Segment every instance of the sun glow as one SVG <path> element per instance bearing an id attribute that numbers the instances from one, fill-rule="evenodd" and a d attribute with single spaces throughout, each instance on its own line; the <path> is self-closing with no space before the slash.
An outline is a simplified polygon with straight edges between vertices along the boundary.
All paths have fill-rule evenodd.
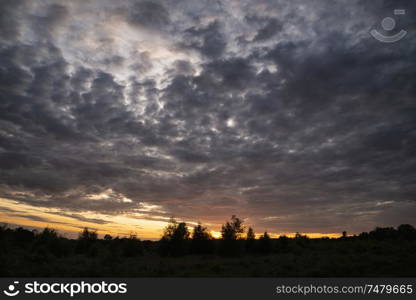
<path id="1" fill-rule="evenodd" d="M 133 233 L 142 239 L 158 240 L 162 235 L 163 230 L 169 222 L 170 218 L 164 215 L 156 216 L 157 213 L 163 214 L 162 207 L 144 202 L 140 203 L 138 209 L 130 212 L 117 215 L 106 214 L 89 211 L 78 212 L 55 208 L 49 208 L 29 205 L 20 203 L 11 199 L 0 198 L 1 202 L 0 209 L 0 219 L 2 223 L 32 227 L 42 229 L 46 227 L 53 228 L 68 237 L 77 237 L 80 231 L 85 227 L 96 230 L 99 235 L 109 234 L 115 236 L 127 236 Z M 341 233 L 318 233 L 314 232 L 310 233 L 305 232 L 301 235 L 306 235 L 310 238 L 320 238 L 324 237 L 333 238 L 341 237 Z M 295 237 L 296 233 L 284 232 L 286 233 L 278 233 L 268 232 L 272 239 L 284 235 L 288 237 Z M 211 236 L 216 239 L 221 238 L 221 232 L 215 229 L 210 231 Z M 95 196 L 95 200 L 105 200 L 109 198 L 107 193 L 103 193 Z M 186 221 L 191 232 L 194 224 L 192 221 Z M 262 235 L 258 233 L 255 238 L 259 238 Z"/>
<path id="2" fill-rule="evenodd" d="M 146 214 L 127 213 L 119 215 L 113 215 L 100 213 L 89 211 L 78 212 L 55 208 L 50 208 L 35 206 L 24 204 L 8 199 L 0 198 L 1 202 L 0 209 L 0 219 L 2 223 L 34 227 L 41 229 L 47 227 L 53 228 L 69 237 L 77 237 L 78 233 L 85 227 L 95 230 L 101 235 L 108 234 L 116 236 L 127 236 L 132 233 L 136 234 L 142 239 L 159 239 L 162 233 L 162 229 L 167 225 L 168 217 L 166 221 L 155 220 L 150 216 Z"/>
<path id="3" fill-rule="evenodd" d="M 210 233 L 212 237 L 217 239 L 221 238 L 221 232 L 216 231 L 212 231 L 211 229 Z"/>

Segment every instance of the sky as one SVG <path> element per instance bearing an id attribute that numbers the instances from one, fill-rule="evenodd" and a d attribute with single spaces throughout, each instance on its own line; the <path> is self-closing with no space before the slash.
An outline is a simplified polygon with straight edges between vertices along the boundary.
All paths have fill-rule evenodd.
<path id="1" fill-rule="evenodd" d="M 415 1 L 231 0 L 162 0 L 158 1 L 106 0 L 62 1 L 39 0 L 1 0 L 0 5 L 0 222 L 37 228 L 48 226 L 72 237 L 85 226 L 104 234 L 125 235 L 133 232 L 144 239 L 158 239 L 171 216 L 192 226 L 200 221 L 218 235 L 221 225 L 234 214 L 257 232 L 267 231 L 275 235 L 299 232 L 314 236 L 367 231 L 377 226 L 396 226 L 403 223 L 416 224 L 416 56 L 415 21 L 416 5 Z M 407 35 L 396 43 L 382 43 L 368 34 L 372 28 L 387 36 L 406 29 Z M 395 19 L 396 27 L 390 31 L 383 29 L 381 22 L 386 16 Z M 405 15 L 394 15 L 394 9 L 405 9 Z"/>

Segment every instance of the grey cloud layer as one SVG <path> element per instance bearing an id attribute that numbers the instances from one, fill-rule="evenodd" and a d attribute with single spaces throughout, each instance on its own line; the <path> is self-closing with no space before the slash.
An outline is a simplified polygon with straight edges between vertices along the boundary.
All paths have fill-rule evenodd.
<path id="1" fill-rule="evenodd" d="M 411 20 L 416 8 L 411 2 L 385 1 L 338 1 L 330 4 L 323 1 L 219 1 L 215 4 L 201 1 L 88 1 L 84 3 L 2 1 L 0 5 L 0 196 L 25 203 L 72 210 L 79 219 L 83 211 L 97 211 L 111 214 L 141 212 L 140 202 L 161 206 L 161 211 L 147 211 L 148 217 L 167 217 L 173 215 L 183 219 L 218 224 L 230 215 L 237 213 L 259 228 L 274 231 L 309 231 L 367 230 L 376 225 L 394 225 L 411 221 L 416 213 L 415 197 L 416 149 L 415 27 Z M 410 32 L 404 41 L 390 45 L 381 44 L 368 35 L 368 29 L 375 27 L 384 16 L 389 16 L 397 5 L 408 11 L 398 24 Z"/>

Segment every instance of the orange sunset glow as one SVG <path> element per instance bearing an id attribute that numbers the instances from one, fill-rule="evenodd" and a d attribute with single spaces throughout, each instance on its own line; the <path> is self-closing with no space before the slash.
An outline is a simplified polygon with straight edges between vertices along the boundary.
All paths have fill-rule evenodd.
<path id="1" fill-rule="evenodd" d="M 65 236 L 72 238 L 76 238 L 84 227 L 96 230 L 99 235 L 109 234 L 115 236 L 128 236 L 131 234 L 136 234 L 142 239 L 158 240 L 161 237 L 163 229 L 168 223 L 169 219 L 165 221 L 142 219 L 138 216 L 133 216 L 128 214 L 115 217 L 110 215 L 88 212 L 82 214 L 84 221 L 71 217 L 71 213 L 57 209 L 50 209 L 22 204 L 21 203 L 1 198 L 2 204 L 0 214 L 0 219 L 4 224 L 15 225 L 20 225 L 30 227 L 35 227 L 41 230 L 46 227 L 52 228 L 57 230 Z M 312 238 L 327 237 L 339 237 L 340 233 L 303 233 Z M 285 235 L 289 237 L 293 237 L 295 233 L 276 233 L 270 232 L 271 237 L 277 237 L 280 235 Z M 211 230 L 211 235 L 215 238 L 221 238 L 221 231 Z M 103 224 L 98 224 L 92 220 L 101 220 Z M 18 212 L 20 213 L 8 213 L 9 211 Z M 77 216 L 75 212 L 72 216 Z M 216 225 L 219 230 L 220 225 Z"/>

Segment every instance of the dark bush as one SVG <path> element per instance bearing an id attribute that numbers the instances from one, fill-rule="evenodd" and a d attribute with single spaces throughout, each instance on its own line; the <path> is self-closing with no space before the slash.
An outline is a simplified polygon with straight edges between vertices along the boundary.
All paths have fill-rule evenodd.
<path id="1" fill-rule="evenodd" d="M 202 226 L 200 223 L 194 227 L 192 235 L 191 244 L 191 253 L 194 254 L 210 254 L 214 253 L 214 244 L 212 240 L 212 238 L 206 227 Z"/>
<path id="2" fill-rule="evenodd" d="M 230 221 L 226 222 L 222 227 L 221 231 L 222 235 L 222 238 L 220 246 L 220 254 L 226 256 L 241 256 L 244 252 L 244 240 L 242 239 L 242 235 L 244 231 L 243 221 L 237 218 L 234 214 Z"/>
<path id="3" fill-rule="evenodd" d="M 250 227 L 249 227 L 247 232 L 246 241 L 246 251 L 249 253 L 254 253 L 255 251 L 255 235 L 254 230 Z"/>
<path id="4" fill-rule="evenodd" d="M 41 233 L 36 235 L 34 241 L 33 248 L 38 254 L 43 255 L 47 255 L 44 253 L 52 254 L 53 256 L 60 257 L 70 254 L 70 247 L 68 247 L 68 240 L 59 236 L 57 232 L 53 229 L 45 228 Z"/>
<path id="5" fill-rule="evenodd" d="M 399 226 L 398 227 L 397 229 L 399 238 L 407 240 L 416 240 L 416 229 L 411 225 L 407 224 L 403 224 Z"/>
<path id="6" fill-rule="evenodd" d="M 136 235 L 132 234 L 129 238 L 123 238 L 122 241 L 122 252 L 125 257 L 133 257 L 141 255 L 143 255 L 143 247 L 142 242 L 138 239 Z"/>
<path id="7" fill-rule="evenodd" d="M 190 233 L 185 222 L 177 223 L 175 219 L 172 218 L 166 228 L 165 228 L 163 236 L 159 244 L 159 253 L 163 256 L 180 256 L 184 255 L 188 253 L 189 243 L 189 239 Z"/>
<path id="8" fill-rule="evenodd" d="M 78 238 L 76 248 L 76 252 L 79 253 L 86 254 L 90 256 L 96 256 L 98 251 L 97 246 L 97 239 L 98 237 L 96 231 L 91 231 L 87 228 L 84 228 L 84 229 L 80 234 Z"/>
<path id="9" fill-rule="evenodd" d="M 392 227 L 376 227 L 374 230 L 369 232 L 369 238 L 379 240 L 379 241 L 387 239 L 394 239 L 398 237 L 398 232 Z"/>
<path id="10" fill-rule="evenodd" d="M 185 223 L 170 222 L 161 241 L 140 241 L 135 235 L 125 238 L 110 238 L 98 239 L 96 232 L 85 229 L 77 239 L 70 239 L 60 236 L 54 229 L 46 228 L 39 233 L 21 228 L 0 227 L 0 276 L 20 277 L 41 276 L 222 276 L 296 276 L 330 276 L 415 277 L 416 261 L 414 254 L 416 247 L 415 228 L 405 223 L 396 228 L 377 228 L 369 233 L 339 238 L 327 238 L 311 239 L 298 233 L 293 239 L 281 235 L 278 239 L 272 239 L 267 232 L 259 239 L 254 239 L 254 230 L 249 230 L 246 238 L 242 238 L 242 222 L 235 217 L 225 225 L 223 239 L 211 239 L 207 228 L 199 224 L 193 230 L 192 239 L 189 239 L 189 232 Z M 195 255 L 184 258 L 162 258 L 156 255 L 164 246 L 166 255 L 174 257 L 190 253 Z M 254 240 L 255 250 L 252 255 L 241 256 L 247 251 L 247 240 Z M 205 254 L 217 252 L 206 252 L 205 242 L 208 249 L 218 249 L 219 254 L 229 256 L 225 258 Z M 236 230 L 231 235 L 229 228 Z M 275 253 L 271 254 L 273 248 Z"/>
<path id="11" fill-rule="evenodd" d="M 27 246 L 31 244 L 34 240 L 35 239 L 35 235 L 33 231 L 30 231 L 21 227 L 15 229 L 14 234 L 15 244 L 22 247 L 23 246 Z"/>
<path id="12" fill-rule="evenodd" d="M 258 241 L 258 252 L 264 254 L 270 254 L 273 248 L 273 244 L 271 239 L 268 233 L 266 232 L 264 232 L 264 233 L 260 238 Z"/>
<path id="13" fill-rule="evenodd" d="M 276 252 L 287 252 L 289 249 L 289 243 L 290 239 L 286 236 L 284 235 L 280 235 L 276 242 L 276 249 L 275 247 Z"/>

